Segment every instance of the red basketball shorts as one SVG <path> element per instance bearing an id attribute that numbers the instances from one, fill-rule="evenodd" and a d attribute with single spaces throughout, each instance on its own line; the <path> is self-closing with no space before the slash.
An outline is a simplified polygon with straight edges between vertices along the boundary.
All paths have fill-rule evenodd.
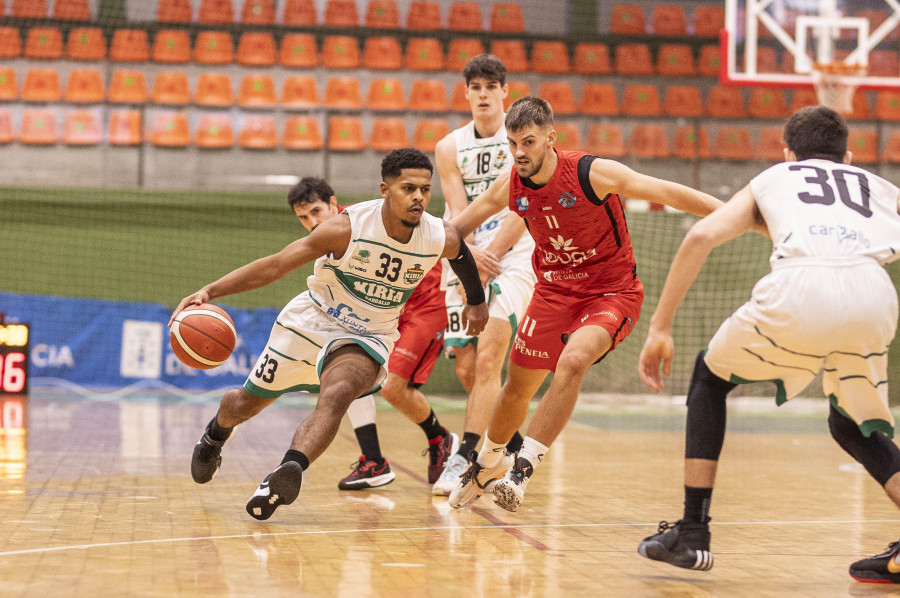
<path id="1" fill-rule="evenodd" d="M 400 337 L 396 342 L 388 362 L 388 372 L 398 375 L 412 383 L 421 385 L 425 384 L 444 346 L 443 337 L 448 321 L 445 299 L 445 292 L 440 290 L 435 285 L 434 290 L 421 294 L 406 304 L 398 322 Z"/>
<path id="2" fill-rule="evenodd" d="M 510 354 L 510 361 L 526 369 L 543 369 L 554 371 L 567 339 L 576 330 L 584 326 L 595 325 L 603 327 L 612 337 L 611 351 L 632 332 L 639 317 L 643 298 L 643 284 L 636 278 L 633 286 L 622 291 L 605 293 L 599 292 L 593 296 L 575 296 L 563 294 L 558 290 L 548 289 L 546 285 L 537 284 L 525 315 L 517 331 Z"/>

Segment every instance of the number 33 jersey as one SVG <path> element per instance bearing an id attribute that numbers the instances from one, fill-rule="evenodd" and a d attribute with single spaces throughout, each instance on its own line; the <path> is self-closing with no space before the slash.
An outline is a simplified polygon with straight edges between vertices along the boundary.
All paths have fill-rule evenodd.
<path id="1" fill-rule="evenodd" d="M 351 221 L 351 240 L 344 254 L 339 258 L 327 255 L 317 259 L 314 268 L 314 274 L 307 279 L 310 297 L 319 309 L 336 320 L 340 325 L 357 334 L 394 334 L 404 305 L 419 283 L 438 261 L 445 247 L 445 234 L 443 221 L 424 212 L 409 242 L 401 243 L 388 236 L 382 218 L 383 199 L 376 199 L 349 206 L 344 211 Z"/>
<path id="2" fill-rule="evenodd" d="M 770 262 L 799 257 L 833 258 L 871 257 L 882 265 L 900 258 L 900 215 L 898 211 L 898 187 L 878 176 L 858 167 L 819 159 L 808 159 L 798 162 L 780 163 L 764 171 L 750 182 L 755 201 L 768 227 L 774 246 Z"/>

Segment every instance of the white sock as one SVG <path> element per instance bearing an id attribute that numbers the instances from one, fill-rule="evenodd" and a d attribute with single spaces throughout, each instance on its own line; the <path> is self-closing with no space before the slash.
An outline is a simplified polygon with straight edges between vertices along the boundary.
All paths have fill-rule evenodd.
<path id="1" fill-rule="evenodd" d="M 353 400 L 350 405 L 347 411 L 348 416 L 352 426 L 355 429 L 366 425 L 375 423 L 376 412 L 375 400 L 373 394 Z"/>
<path id="2" fill-rule="evenodd" d="M 549 448 L 538 441 L 526 435 L 523 442 L 522 448 L 517 455 L 526 459 L 531 463 L 532 467 L 536 469 L 543 460 Z"/>
<path id="3" fill-rule="evenodd" d="M 501 461 L 505 454 L 506 443 L 499 443 L 493 442 L 486 434 L 481 451 L 479 453 L 477 461 L 483 468 L 490 468 L 495 466 Z"/>

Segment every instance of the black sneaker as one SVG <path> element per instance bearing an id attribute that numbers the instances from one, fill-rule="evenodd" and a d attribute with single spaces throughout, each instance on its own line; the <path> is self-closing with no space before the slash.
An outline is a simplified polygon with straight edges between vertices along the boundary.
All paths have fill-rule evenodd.
<path id="1" fill-rule="evenodd" d="M 708 523 L 687 522 L 679 519 L 674 525 L 663 520 L 659 525 L 658 532 L 642 541 L 638 549 L 639 554 L 649 559 L 667 562 L 678 567 L 705 571 L 711 569 L 714 563 L 714 558 L 710 551 L 710 535 Z"/>
<path id="2" fill-rule="evenodd" d="M 195 446 L 193 451 L 191 465 L 191 473 L 194 481 L 199 484 L 203 484 L 209 482 L 214 476 L 221 464 L 221 449 L 226 441 L 217 441 L 210 438 L 209 433 L 213 420 L 211 420 L 207 426 L 201 438 Z"/>
<path id="3" fill-rule="evenodd" d="M 379 462 L 373 460 L 369 460 L 365 455 L 361 455 L 358 461 L 350 466 L 354 470 L 339 482 L 338 487 L 341 490 L 358 490 L 379 487 L 388 484 L 394 480 L 396 476 L 391 470 L 387 460 L 383 459 Z"/>
<path id="4" fill-rule="evenodd" d="M 860 582 L 885 583 L 900 583 L 900 542 L 893 542 L 888 547 L 886 551 L 880 554 L 863 559 L 852 564 L 849 569 L 850 576 Z"/>
<path id="5" fill-rule="evenodd" d="M 451 455 L 457 452 L 460 442 L 457 434 L 451 433 L 445 428 L 445 434 L 429 441 L 429 447 L 423 451 L 423 456 L 429 454 L 429 462 L 427 472 L 427 479 L 429 484 L 433 484 L 437 482 L 443 472 L 447 462 Z"/>
<path id="6" fill-rule="evenodd" d="M 279 505 L 290 505 L 298 496 L 302 482 L 303 470 L 299 464 L 291 461 L 282 464 L 273 472 L 267 476 L 247 503 L 246 510 L 254 518 L 260 520 L 267 520 Z"/>

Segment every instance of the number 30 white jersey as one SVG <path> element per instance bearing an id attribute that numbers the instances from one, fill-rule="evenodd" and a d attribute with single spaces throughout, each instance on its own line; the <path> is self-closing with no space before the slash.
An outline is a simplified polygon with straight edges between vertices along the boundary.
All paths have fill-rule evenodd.
<path id="1" fill-rule="evenodd" d="M 779 163 L 751 180 L 750 187 L 770 233 L 774 246 L 770 262 L 799 257 L 826 258 L 870 257 L 883 265 L 900 258 L 900 215 L 898 211 L 898 187 L 878 176 L 858 167 L 819 159 L 809 159 L 798 162 Z"/>

